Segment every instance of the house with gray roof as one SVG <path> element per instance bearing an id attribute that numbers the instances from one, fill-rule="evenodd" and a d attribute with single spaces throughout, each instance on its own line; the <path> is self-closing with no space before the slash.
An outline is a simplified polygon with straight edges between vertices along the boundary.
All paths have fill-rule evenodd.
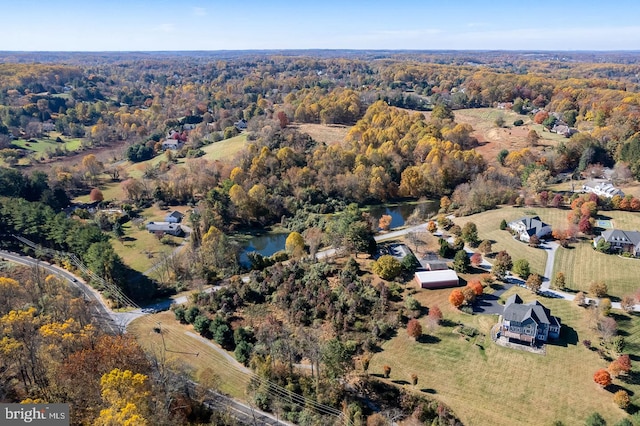
<path id="1" fill-rule="evenodd" d="M 508 227 L 516 234 L 521 241 L 529 242 L 531 236 L 535 235 L 540 239 L 551 234 L 551 226 L 541 221 L 538 216 L 527 216 L 508 223 Z"/>
<path id="2" fill-rule="evenodd" d="M 167 234 L 180 237 L 180 236 L 184 236 L 185 233 L 181 226 L 177 223 L 161 222 L 150 222 L 146 225 L 146 229 L 151 233 L 158 235 L 162 235 Z"/>
<path id="3" fill-rule="evenodd" d="M 610 245 L 609 250 L 611 252 L 626 252 L 631 253 L 633 256 L 640 257 L 640 232 L 636 231 L 628 231 L 616 229 L 611 229 L 605 231 L 593 240 L 594 247 L 597 247 L 599 242 L 603 240 Z"/>
<path id="4" fill-rule="evenodd" d="M 501 335 L 517 343 L 523 342 L 535 347 L 537 343 L 545 343 L 550 339 L 556 339 L 560 337 L 561 322 L 559 318 L 551 315 L 550 310 L 543 305 L 538 300 L 524 304 L 521 298 L 516 294 L 507 299 L 502 317 L 502 323 L 500 329 Z"/>

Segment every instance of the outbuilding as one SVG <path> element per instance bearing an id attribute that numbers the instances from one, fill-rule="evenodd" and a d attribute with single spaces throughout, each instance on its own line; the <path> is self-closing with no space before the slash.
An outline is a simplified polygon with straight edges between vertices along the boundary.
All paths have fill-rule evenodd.
<path id="1" fill-rule="evenodd" d="M 415 272 L 415 280 L 420 288 L 442 288 L 455 287 L 459 286 L 459 278 L 456 273 L 456 272 L 450 269 L 445 270 L 425 271 Z"/>

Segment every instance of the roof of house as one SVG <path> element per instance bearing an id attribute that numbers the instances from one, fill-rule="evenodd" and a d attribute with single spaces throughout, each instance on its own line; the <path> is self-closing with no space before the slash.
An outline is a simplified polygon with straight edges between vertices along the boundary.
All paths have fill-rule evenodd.
<path id="1" fill-rule="evenodd" d="M 636 246 L 640 244 L 640 232 L 636 231 L 628 231 L 616 229 L 610 229 L 602 232 L 601 236 L 606 242 L 611 243 L 634 244 L 632 245 Z"/>
<path id="2" fill-rule="evenodd" d="M 549 226 L 547 223 L 542 222 L 538 216 L 527 216 L 522 218 L 515 221 L 510 222 L 510 224 L 522 223 L 524 226 L 527 234 L 532 235 L 536 234 L 542 230 L 542 228 Z"/>
<path id="3" fill-rule="evenodd" d="M 546 324 L 559 326 L 560 322 L 557 317 L 555 317 L 550 314 L 550 310 L 543 305 L 538 300 L 525 304 L 517 294 L 508 298 L 504 309 L 503 316 L 504 320 L 509 321 L 523 322 L 530 318 L 538 324 Z"/>
<path id="4" fill-rule="evenodd" d="M 450 269 L 445 270 L 427 271 L 415 272 L 415 276 L 423 283 L 451 281 L 455 280 L 458 281 L 459 279 L 455 271 Z"/>
<path id="5" fill-rule="evenodd" d="M 174 211 L 167 215 L 167 217 L 173 217 L 177 219 L 182 219 L 184 216 L 185 215 L 178 211 Z"/>
<path id="6" fill-rule="evenodd" d="M 180 225 L 176 223 L 162 222 L 150 222 L 146 225 L 146 229 L 153 232 L 154 231 L 169 231 L 181 229 Z"/>

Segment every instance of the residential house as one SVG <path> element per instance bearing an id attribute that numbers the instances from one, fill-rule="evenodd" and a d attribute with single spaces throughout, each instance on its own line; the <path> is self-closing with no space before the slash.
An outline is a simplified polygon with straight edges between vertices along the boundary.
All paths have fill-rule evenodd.
<path id="1" fill-rule="evenodd" d="M 399 261 L 402 262 L 402 261 L 407 255 L 412 253 L 410 249 L 404 244 L 391 244 L 388 248 L 388 253 Z"/>
<path id="2" fill-rule="evenodd" d="M 531 236 L 535 235 L 540 239 L 551 234 L 551 226 L 541 221 L 538 216 L 528 216 L 508 223 L 508 227 L 516 234 L 521 241 L 529 242 Z"/>
<path id="3" fill-rule="evenodd" d="M 629 231 L 614 229 L 604 231 L 600 236 L 595 238 L 593 243 L 596 248 L 601 239 L 610 244 L 609 252 L 626 252 L 631 253 L 633 256 L 640 257 L 640 232 L 636 231 Z"/>
<path id="4" fill-rule="evenodd" d="M 180 237 L 184 235 L 185 233 L 181 226 L 177 223 L 161 222 L 150 222 L 146 225 L 146 229 L 151 233 L 158 235 L 163 235 L 167 234 Z"/>
<path id="5" fill-rule="evenodd" d="M 177 139 L 168 139 L 162 142 L 162 149 L 165 150 L 169 150 L 167 149 L 173 150 L 177 150 L 181 149 L 184 144 L 183 142 Z"/>
<path id="6" fill-rule="evenodd" d="M 234 123 L 234 125 L 238 131 L 242 131 L 247 129 L 247 122 L 243 119 L 241 119 Z"/>
<path id="7" fill-rule="evenodd" d="M 169 223 L 180 223 L 182 220 L 184 216 L 185 215 L 177 211 L 173 211 L 165 216 L 165 221 Z"/>
<path id="8" fill-rule="evenodd" d="M 415 280 L 419 287 L 420 288 L 443 288 L 456 287 L 460 285 L 459 278 L 454 270 L 448 269 L 444 270 L 424 271 L 419 271 L 415 273 Z"/>
<path id="9" fill-rule="evenodd" d="M 524 304 L 521 298 L 516 294 L 507 299 L 504 309 L 500 331 L 501 335 L 509 339 L 518 342 L 524 342 L 533 346 L 537 343 L 546 342 L 550 339 L 557 339 L 560 335 L 561 323 L 560 319 L 551 315 L 550 310 L 543 305 L 538 300 Z"/>
<path id="10" fill-rule="evenodd" d="M 568 125 L 562 122 L 558 122 L 551 128 L 551 132 L 553 132 L 562 135 L 567 138 L 571 137 L 573 134 L 578 133 L 577 129 L 569 127 Z"/>
<path id="11" fill-rule="evenodd" d="M 611 198 L 617 195 L 624 197 L 624 192 L 619 189 L 615 187 L 609 182 L 593 182 L 588 182 L 583 185 L 583 191 L 590 193 L 595 193 L 596 195 Z"/>

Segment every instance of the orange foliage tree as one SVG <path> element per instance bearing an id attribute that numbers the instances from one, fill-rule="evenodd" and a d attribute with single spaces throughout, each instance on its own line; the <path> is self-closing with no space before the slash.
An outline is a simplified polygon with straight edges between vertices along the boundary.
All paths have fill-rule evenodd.
<path id="1" fill-rule="evenodd" d="M 457 289 L 454 289 L 451 293 L 449 297 L 449 301 L 455 308 L 459 308 L 464 302 L 465 299 L 463 294 L 461 290 Z"/>
<path id="2" fill-rule="evenodd" d="M 480 281 L 476 280 L 473 280 L 468 282 L 467 287 L 471 288 L 477 296 L 479 296 L 483 294 L 484 289 Z"/>
<path id="3" fill-rule="evenodd" d="M 600 386 L 605 387 L 611 384 L 612 382 L 611 376 L 609 372 L 605 369 L 600 369 L 594 373 L 594 381 L 600 385 Z"/>

